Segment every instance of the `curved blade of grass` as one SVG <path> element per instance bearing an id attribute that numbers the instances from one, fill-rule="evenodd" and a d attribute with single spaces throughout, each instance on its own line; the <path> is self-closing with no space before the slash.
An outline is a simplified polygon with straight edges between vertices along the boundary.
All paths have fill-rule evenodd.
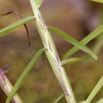
<path id="1" fill-rule="evenodd" d="M 8 26 L 0 30 L 0 37 L 7 35 L 7 33 L 22 25 L 31 20 L 35 18 L 34 16 L 29 16 L 27 17 L 26 17 Z"/>
<path id="2" fill-rule="evenodd" d="M 99 3 L 103 3 L 103 0 L 89 0 L 91 1 Z"/>
<path id="3" fill-rule="evenodd" d="M 72 37 L 67 34 L 63 32 L 58 29 L 51 27 L 48 28 L 48 29 L 53 32 L 60 36 L 60 37 L 74 45 L 79 49 L 80 49 L 85 52 L 89 54 L 95 59 L 97 59 L 97 56 L 96 55 L 92 50 L 85 46 L 81 43 Z"/>
<path id="4" fill-rule="evenodd" d="M 61 61 L 62 65 L 64 65 L 68 63 L 70 63 L 68 64 L 78 62 L 90 59 L 93 59 L 89 56 L 84 56 L 86 57 L 78 58 L 72 58 L 66 59 Z"/>
<path id="5" fill-rule="evenodd" d="M 61 95 L 56 99 L 54 103 L 58 103 L 60 100 L 61 99 L 64 97 L 64 94 Z"/>
<path id="6" fill-rule="evenodd" d="M 95 38 L 103 32 L 103 25 L 101 25 L 94 30 L 94 31 L 89 34 L 83 39 L 79 42 L 83 44 L 84 45 L 85 45 Z M 65 55 L 64 54 L 64 58 L 67 58 L 71 56 L 79 50 L 75 45 L 74 47 L 67 51 Z"/>
<path id="7" fill-rule="evenodd" d="M 30 71 L 36 62 L 44 51 L 46 49 L 42 48 L 44 49 L 40 49 L 31 60 L 24 70 L 23 73 L 22 73 L 14 86 L 9 95 L 7 98 L 6 103 L 9 103 L 19 88 L 28 75 Z"/>
<path id="8" fill-rule="evenodd" d="M 86 101 L 86 103 L 90 103 L 98 92 L 102 87 L 103 85 L 103 75 L 97 84 L 88 97 Z"/>
<path id="9" fill-rule="evenodd" d="M 44 0 L 35 0 L 38 8 L 40 7 L 43 1 Z"/>

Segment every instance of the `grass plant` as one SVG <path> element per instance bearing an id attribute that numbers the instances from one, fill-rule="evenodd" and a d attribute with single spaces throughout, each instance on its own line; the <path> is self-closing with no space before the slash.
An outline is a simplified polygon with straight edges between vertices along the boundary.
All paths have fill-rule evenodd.
<path id="1" fill-rule="evenodd" d="M 66 73 L 64 68 L 63 65 L 67 63 L 75 62 L 79 62 L 84 60 L 91 59 L 91 58 L 97 60 L 97 56 L 93 50 L 87 47 L 86 44 L 91 41 L 91 40 L 95 38 L 103 32 L 103 25 L 101 25 L 98 27 L 86 37 L 82 40 L 80 42 L 75 39 L 67 34 L 58 29 L 53 27 L 49 27 L 46 25 L 39 8 L 43 1 L 44 0 L 30 0 L 31 8 L 32 6 L 33 16 L 31 16 L 25 17 L 18 21 L 8 26 L 3 29 L 0 30 L 0 37 L 5 36 L 10 32 L 20 26 L 31 20 L 34 20 L 34 23 L 36 26 L 42 41 L 44 47 L 37 52 L 33 57 L 26 67 L 21 75 L 18 79 L 17 81 L 9 93 L 7 98 L 6 103 L 10 103 L 11 99 L 13 102 L 13 99 L 12 99 L 17 92 L 19 88 L 25 79 L 29 74 L 30 71 L 35 63 L 44 51 L 45 53 L 47 58 L 54 73 L 59 83 L 62 88 L 64 94 L 60 95 L 54 103 L 59 103 L 59 100 L 64 96 L 65 96 L 67 103 L 77 103 L 75 99 L 74 94 L 72 90 L 72 88 Z M 73 45 L 75 46 L 67 52 L 64 56 L 65 59 L 61 61 L 59 57 L 59 55 L 56 48 L 54 41 L 50 32 L 52 32 Z M 82 101 L 81 103 L 90 103 L 94 97 L 101 88 L 103 84 L 103 77 L 102 77 L 97 84 L 93 90 L 88 97 L 87 100 Z M 81 58 L 78 57 L 70 58 L 76 51 L 81 50 L 88 54 L 85 56 Z M 102 99 L 97 102 L 98 103 L 102 103 L 103 101 L 103 99 Z M 99 2 L 99 0 L 92 0 L 90 1 L 95 1 Z M 15 100 L 15 103 L 21 103 L 19 102 Z M 0 81 L 1 83 L 2 79 L 2 77 Z M 103 0 L 100 0 L 100 2 L 103 1 Z M 6 85 L 2 85 L 1 87 L 4 86 Z"/>

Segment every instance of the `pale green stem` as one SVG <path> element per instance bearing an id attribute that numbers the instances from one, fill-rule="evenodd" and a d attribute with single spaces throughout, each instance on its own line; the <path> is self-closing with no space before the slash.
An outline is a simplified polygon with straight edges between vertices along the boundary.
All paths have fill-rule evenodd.
<path id="1" fill-rule="evenodd" d="M 13 87 L 12 85 L 6 76 L 2 71 L 0 68 L 0 86 L 3 91 L 4 91 L 7 96 L 9 95 Z M 21 99 L 18 95 L 19 94 L 15 94 L 12 100 L 13 102 L 14 103 L 23 103 Z"/>
<path id="2" fill-rule="evenodd" d="M 63 67 L 62 66 L 61 62 L 56 49 L 55 45 L 50 33 L 49 32 L 46 26 L 46 24 L 45 24 L 41 14 L 40 11 L 39 11 L 37 6 L 35 0 L 30 0 L 31 5 L 35 16 L 35 20 L 36 26 L 37 28 L 43 43 L 45 48 L 46 48 L 45 52 L 49 62 L 59 82 L 63 90 L 68 103 L 76 103 L 71 87 L 68 79 Z"/>

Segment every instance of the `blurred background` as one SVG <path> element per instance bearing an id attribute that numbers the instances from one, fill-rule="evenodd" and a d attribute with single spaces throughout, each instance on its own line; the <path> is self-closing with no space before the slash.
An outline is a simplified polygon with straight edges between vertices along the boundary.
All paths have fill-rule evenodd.
<path id="1" fill-rule="evenodd" d="M 97 27 L 99 25 L 102 23 L 101 14 L 102 14 L 103 6 L 102 4 L 93 3 L 88 0 L 44 0 L 44 1 L 40 9 L 43 15 L 44 19 L 48 26 L 52 26 L 58 28 L 67 33 L 73 37 L 78 40 L 81 40 Z M 43 54 L 34 67 L 25 81 L 20 88 L 18 92 L 24 103 L 53 103 L 58 96 L 63 93 L 63 92 L 50 66 L 45 56 L 45 54 Z M 16 29 L 5 36 L 0 38 L 0 68 L 2 68 L 8 65 L 11 65 L 10 68 L 9 72 L 6 74 L 10 81 L 14 84 L 31 59 L 32 57 L 28 43 L 27 35 L 24 27 L 22 26 Z M 102 55 L 103 50 L 101 44 L 100 47 L 99 51 L 96 51 L 98 55 L 98 60 L 96 61 L 85 61 L 78 63 L 67 64 L 64 66 L 70 80 L 73 91 L 77 101 L 81 101 L 87 98 L 89 94 L 92 90 L 100 78 L 103 74 L 103 53 Z M 33 15 L 30 5 L 29 0 L 0 0 L 0 15 L 4 14 L 10 11 L 16 11 L 18 12 L 25 17 L 29 15 Z M 35 54 L 37 50 L 43 47 L 41 40 L 37 31 L 35 25 L 34 21 L 29 21 L 27 24 L 30 34 L 30 40 L 33 53 Z M 66 52 L 68 50 L 73 46 L 60 38 L 53 34 L 53 37 L 61 59 L 62 61 L 63 56 Z M 11 15 L 1 16 L 0 19 L 0 29 L 1 29 L 19 20 L 19 17 L 14 14 L 9 14 Z M 91 41 L 87 46 L 96 50 L 95 47 L 101 39 L 102 35 L 101 35 L 96 39 Z M 2 90 L 0 88 L 0 103 L 5 103 L 6 96 Z M 97 95 L 92 102 L 96 101 L 102 97 L 103 95 L 103 90 L 101 90 Z M 80 51 L 73 56 L 75 57 L 80 57 L 86 54 Z M 59 103 L 66 103 L 65 98 L 62 98 Z M 65 44 L 65 49 L 64 47 Z"/>

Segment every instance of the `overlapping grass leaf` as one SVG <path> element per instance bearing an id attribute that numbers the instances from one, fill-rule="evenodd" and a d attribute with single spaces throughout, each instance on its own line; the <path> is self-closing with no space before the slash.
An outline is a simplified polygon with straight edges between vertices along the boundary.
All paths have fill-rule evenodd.
<path id="1" fill-rule="evenodd" d="M 11 92 L 7 98 L 6 103 L 9 103 L 19 88 L 28 75 L 30 71 L 36 62 L 44 51 L 46 49 L 43 48 L 39 50 L 31 60 L 26 67 L 23 72 L 18 79 Z"/>
<path id="2" fill-rule="evenodd" d="M 65 40 L 69 42 L 75 46 L 79 49 L 89 54 L 95 59 L 97 59 L 97 56 L 96 55 L 92 50 L 85 46 L 81 43 L 72 37 L 58 29 L 51 27 L 48 28 L 48 29 L 58 35 Z"/>
<path id="3" fill-rule="evenodd" d="M 83 39 L 79 42 L 83 44 L 84 45 L 85 45 L 95 38 L 102 33 L 103 33 L 103 25 L 101 25 L 94 30 L 94 31 L 89 34 Z M 71 56 L 79 50 L 79 48 L 78 48 L 75 46 L 69 50 L 65 53 L 64 58 L 67 58 Z"/>
<path id="4" fill-rule="evenodd" d="M 24 18 L 20 20 L 19 20 L 16 22 L 0 30 L 0 37 L 7 35 L 8 35 L 9 32 L 24 24 L 29 21 L 35 18 L 33 17 L 35 16 L 29 16 Z"/>

